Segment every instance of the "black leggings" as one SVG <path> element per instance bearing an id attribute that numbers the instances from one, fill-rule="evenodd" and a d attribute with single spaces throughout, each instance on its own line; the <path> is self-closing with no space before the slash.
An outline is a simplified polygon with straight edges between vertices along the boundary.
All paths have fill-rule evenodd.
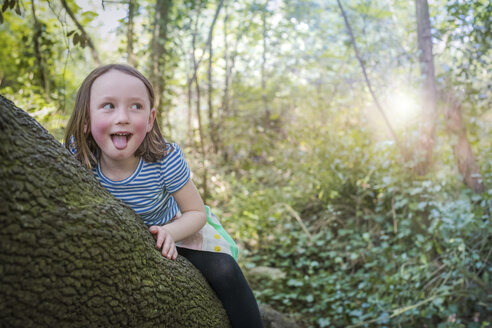
<path id="1" fill-rule="evenodd" d="M 263 327 L 261 318 L 256 300 L 240 268 L 235 260 L 229 254 L 193 250 L 185 248 L 177 247 L 178 253 L 188 259 L 202 274 L 206 279 L 220 300 L 227 314 L 233 328 L 243 327 L 254 328 L 259 328 Z"/>

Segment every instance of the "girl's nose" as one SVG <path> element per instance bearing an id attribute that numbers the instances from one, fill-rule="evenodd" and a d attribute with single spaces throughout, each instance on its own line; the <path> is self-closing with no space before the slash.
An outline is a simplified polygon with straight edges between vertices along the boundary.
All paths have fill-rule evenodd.
<path id="1" fill-rule="evenodd" d="M 124 124 L 129 123 L 129 117 L 127 109 L 123 108 L 119 108 L 117 111 L 116 124 Z"/>

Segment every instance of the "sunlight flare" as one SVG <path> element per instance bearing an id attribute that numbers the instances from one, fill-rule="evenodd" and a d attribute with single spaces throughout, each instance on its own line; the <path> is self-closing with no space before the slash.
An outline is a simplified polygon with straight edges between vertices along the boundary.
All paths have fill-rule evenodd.
<path id="1" fill-rule="evenodd" d="M 384 108 L 388 117 L 388 118 L 395 129 L 400 129 L 416 123 L 419 113 L 419 107 L 415 93 L 407 90 L 395 90 L 386 93 L 384 100 Z"/>

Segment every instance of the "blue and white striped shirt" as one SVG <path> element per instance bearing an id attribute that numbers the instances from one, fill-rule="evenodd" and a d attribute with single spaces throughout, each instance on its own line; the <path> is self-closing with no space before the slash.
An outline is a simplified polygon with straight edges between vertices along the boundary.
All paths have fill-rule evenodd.
<path id="1" fill-rule="evenodd" d="M 182 188 L 190 180 L 190 170 L 188 166 L 181 150 L 177 144 L 172 144 L 173 149 L 167 155 L 157 162 L 153 163 L 145 162 L 141 157 L 136 169 L 130 177 L 120 181 L 112 181 L 103 174 L 99 164 L 92 169 L 96 177 L 100 182 L 109 192 L 129 206 L 138 214 L 142 217 L 146 225 L 161 225 L 166 223 L 170 220 L 179 212 L 179 207 L 171 194 Z M 168 150 L 172 146 L 168 145 Z"/>

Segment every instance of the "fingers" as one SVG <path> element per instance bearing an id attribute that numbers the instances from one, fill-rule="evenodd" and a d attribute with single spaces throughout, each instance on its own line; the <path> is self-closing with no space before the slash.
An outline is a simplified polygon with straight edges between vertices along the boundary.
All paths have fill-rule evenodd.
<path id="1" fill-rule="evenodd" d="M 163 256 L 169 259 L 175 260 L 178 254 L 176 248 L 175 243 L 172 237 L 166 229 L 160 226 L 151 226 L 148 231 L 156 237 L 156 245 L 157 249 L 161 249 L 161 252 Z"/>
<path id="2" fill-rule="evenodd" d="M 176 260 L 178 255 L 177 248 L 175 247 L 173 247 L 170 252 L 169 255 L 169 259 L 174 260 Z"/>
<path id="3" fill-rule="evenodd" d="M 149 231 L 153 236 L 155 240 L 157 239 L 157 235 L 159 230 L 159 227 L 157 226 L 151 226 L 150 228 L 149 226 Z"/>
<path id="4" fill-rule="evenodd" d="M 160 226 L 152 226 L 150 227 L 149 228 L 149 232 L 154 235 L 154 237 L 156 240 L 156 247 L 160 250 L 165 239 L 167 234 L 168 234 L 167 231 Z"/>
<path id="5" fill-rule="evenodd" d="M 175 243 L 171 236 L 168 233 L 167 237 L 163 243 L 162 249 L 161 251 L 163 256 L 170 260 L 174 260 L 176 259 L 178 254 L 176 248 Z"/>
<path id="6" fill-rule="evenodd" d="M 162 248 L 162 255 L 168 258 L 169 259 L 171 259 L 172 252 L 175 248 L 175 244 L 173 239 L 171 238 L 169 234 L 167 234 L 165 240 L 163 241 Z"/>
<path id="7" fill-rule="evenodd" d="M 163 248 L 166 247 L 167 243 L 165 243 L 165 246 L 163 246 L 162 253 L 163 256 L 170 260 L 174 260 L 176 259 L 178 255 L 177 250 L 175 246 L 174 242 L 172 242 L 172 246 L 171 244 L 168 249 Z"/>

